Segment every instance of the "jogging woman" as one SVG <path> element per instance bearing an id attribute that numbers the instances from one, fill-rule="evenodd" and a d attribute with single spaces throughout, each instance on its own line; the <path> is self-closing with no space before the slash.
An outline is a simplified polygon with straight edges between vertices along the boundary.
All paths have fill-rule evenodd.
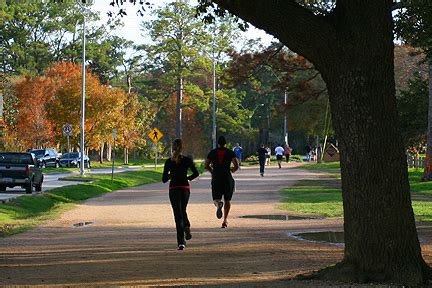
<path id="1" fill-rule="evenodd" d="M 169 189 L 169 196 L 176 224 L 177 238 L 178 250 L 183 250 L 186 244 L 186 240 L 190 240 L 192 237 L 190 230 L 190 223 L 188 219 L 186 210 L 190 195 L 190 187 L 189 182 L 199 176 L 199 174 L 191 158 L 182 155 L 182 139 L 175 139 L 172 145 L 172 157 L 166 160 L 162 178 L 163 184 L 170 180 Z M 188 177 L 187 173 L 190 168 L 193 174 Z"/>

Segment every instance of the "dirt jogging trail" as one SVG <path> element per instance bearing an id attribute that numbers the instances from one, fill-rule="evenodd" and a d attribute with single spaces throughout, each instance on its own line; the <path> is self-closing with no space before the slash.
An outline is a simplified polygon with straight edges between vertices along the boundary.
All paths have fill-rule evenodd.
<path id="1" fill-rule="evenodd" d="M 118 191 L 84 202 L 57 219 L 22 234 L 0 239 L 0 285 L 85 286 L 205 286 L 250 287 L 336 287 L 330 283 L 312 281 L 294 281 L 289 279 L 300 274 L 313 271 L 338 262 L 343 257 L 343 248 L 333 245 L 301 241 L 289 236 L 290 233 L 305 231 L 321 231 L 332 230 L 343 231 L 342 219 L 319 219 L 281 221 L 240 218 L 247 215 L 284 214 L 287 212 L 276 209 L 280 199 L 280 189 L 294 184 L 301 179 L 316 179 L 318 175 L 298 168 L 294 169 L 271 167 L 266 167 L 265 177 L 260 177 L 258 167 L 244 167 L 235 175 L 236 187 L 227 229 L 220 229 L 221 221 L 215 217 L 215 208 L 211 200 L 210 174 L 205 173 L 192 183 L 191 194 L 188 210 L 193 236 L 184 251 L 176 251 L 176 236 L 174 220 L 168 197 L 167 184 L 157 183 Z M 427 240 L 422 245 L 424 257 L 428 263 L 432 262 L 431 242 Z M 423 239 L 432 239 L 429 229 L 421 230 Z M 92 222 L 84 226 L 73 226 L 84 222 Z M 291 168 L 298 164 L 289 164 Z"/>

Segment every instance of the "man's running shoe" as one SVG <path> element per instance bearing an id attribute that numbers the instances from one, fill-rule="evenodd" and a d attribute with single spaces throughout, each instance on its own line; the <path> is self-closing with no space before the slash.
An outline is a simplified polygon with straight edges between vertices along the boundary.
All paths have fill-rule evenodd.
<path id="1" fill-rule="evenodd" d="M 218 207 L 216 213 L 217 218 L 220 219 L 222 218 L 223 214 L 222 209 L 224 204 L 222 201 L 218 203 Z"/>
<path id="2" fill-rule="evenodd" d="M 184 250 L 185 246 L 184 244 L 181 244 L 179 245 L 177 250 Z"/>
<path id="3" fill-rule="evenodd" d="M 190 227 L 185 227 L 184 231 L 185 233 L 185 238 L 186 240 L 190 240 L 192 237 L 190 229 Z"/>

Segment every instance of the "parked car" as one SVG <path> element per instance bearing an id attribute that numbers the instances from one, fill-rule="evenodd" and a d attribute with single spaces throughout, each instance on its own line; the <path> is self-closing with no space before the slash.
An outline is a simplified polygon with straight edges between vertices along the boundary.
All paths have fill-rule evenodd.
<path id="1" fill-rule="evenodd" d="M 57 168 L 59 167 L 60 157 L 56 151 L 54 149 L 50 148 L 47 148 L 43 149 L 34 149 L 29 152 L 34 154 L 37 160 L 38 166 L 41 168 L 49 167 L 53 167 Z"/>
<path id="2" fill-rule="evenodd" d="M 7 187 L 11 188 L 18 186 L 25 188 L 27 194 L 31 194 L 34 186 L 36 191 L 42 191 L 43 176 L 42 172 L 38 165 L 37 161 L 34 154 L 28 153 L 0 152 L 0 191 L 5 192 Z"/>
<path id="3" fill-rule="evenodd" d="M 81 157 L 81 153 L 79 152 L 72 152 L 70 153 L 65 153 L 63 154 L 61 159 L 60 160 L 60 166 L 63 167 L 80 167 Z M 87 168 L 91 168 L 90 160 L 88 156 L 84 154 L 84 167 Z"/>

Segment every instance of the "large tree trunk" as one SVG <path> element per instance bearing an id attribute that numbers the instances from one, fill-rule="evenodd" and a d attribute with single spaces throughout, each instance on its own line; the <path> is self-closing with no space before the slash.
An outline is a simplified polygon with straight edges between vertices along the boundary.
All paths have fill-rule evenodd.
<path id="1" fill-rule="evenodd" d="M 395 93 L 392 21 L 390 13 L 385 17 L 368 19 L 362 28 L 357 24 L 366 21 L 355 12 L 350 17 L 356 18 L 356 26 L 347 27 L 346 35 L 342 35 L 341 44 L 348 44 L 349 48 L 342 47 L 336 58 L 331 60 L 329 69 L 323 69 L 323 76 L 327 84 L 329 91 L 333 124 L 339 140 L 340 148 L 344 215 L 345 249 L 343 262 L 329 271 L 328 275 L 343 277 L 350 275 L 354 281 L 388 281 L 410 285 L 421 285 L 430 277 L 429 270 L 422 257 L 412 208 L 404 144 L 399 129 Z"/>
<path id="2" fill-rule="evenodd" d="M 326 275 L 350 275 L 354 281 L 389 281 L 411 285 L 419 285 L 426 282 L 429 276 L 429 268 L 423 260 L 417 234 L 411 200 L 404 144 L 399 129 L 395 95 L 393 42 L 392 31 L 392 21 L 390 13 L 385 17 L 380 18 L 376 17 L 366 20 L 353 13 L 350 17 L 356 18 L 356 26 L 347 27 L 346 35 L 342 35 L 341 43 L 356 43 L 348 48 L 342 47 L 329 70 L 324 69 L 323 76 L 327 84 L 329 91 L 333 123 L 340 143 L 345 237 L 345 250 L 343 262 Z M 364 23 L 364 28 L 357 24 Z"/>
<path id="3" fill-rule="evenodd" d="M 391 11 L 393 1 L 359 0 L 337 1 L 336 8 L 329 17 L 316 16 L 293 1 L 237 0 L 212 0 L 238 16 L 273 35 L 290 48 L 309 59 L 322 74 L 329 92 L 333 124 L 340 144 L 344 216 L 345 250 L 343 261 L 334 267 L 323 270 L 320 274 L 323 278 L 361 282 L 375 281 L 397 283 L 413 286 L 424 284 L 431 276 L 430 269 L 423 260 L 417 235 L 411 202 L 404 146 L 399 130 L 396 108 L 393 57 L 393 27 Z"/>
<path id="4" fill-rule="evenodd" d="M 325 76 L 329 89 L 332 111 L 333 123 L 340 143 L 344 216 L 345 250 L 343 263 L 335 270 L 338 277 L 349 274 L 346 269 L 350 269 L 353 281 L 375 280 L 389 280 L 401 283 L 418 285 L 426 279 L 423 273 L 428 269 L 422 258 L 411 203 L 406 161 L 403 142 L 398 129 L 394 86 L 392 49 L 371 50 L 366 47 L 359 47 L 358 55 L 347 53 L 338 59 L 339 66 L 337 75 Z M 351 60 L 359 56 L 364 59 L 361 65 L 354 65 Z M 375 65 L 378 58 L 382 65 Z M 376 59 L 366 55 L 376 55 Z"/>
<path id="5" fill-rule="evenodd" d="M 425 181 L 431 181 L 432 179 L 432 59 L 430 59 L 429 62 L 429 95 L 428 116 L 428 128 L 427 139 L 426 158 L 424 170 L 424 174 L 422 180 Z"/>

